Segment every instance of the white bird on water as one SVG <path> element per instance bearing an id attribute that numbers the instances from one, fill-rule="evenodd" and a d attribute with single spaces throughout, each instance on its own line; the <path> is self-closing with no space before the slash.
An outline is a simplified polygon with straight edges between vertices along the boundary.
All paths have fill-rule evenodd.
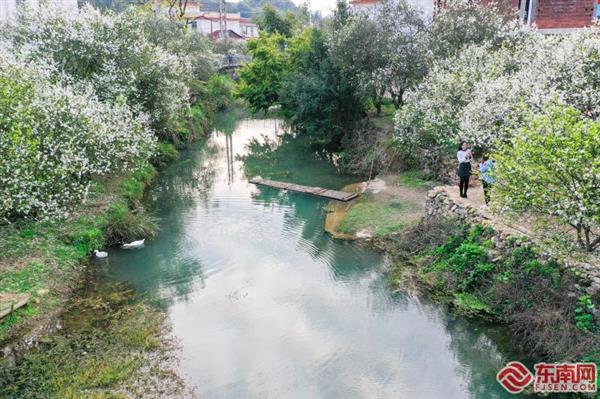
<path id="1" fill-rule="evenodd" d="M 121 248 L 124 249 L 135 249 L 140 248 L 144 246 L 145 239 L 141 239 L 143 240 L 134 241 L 130 243 L 123 244 Z"/>
<path id="2" fill-rule="evenodd" d="M 108 257 L 108 253 L 104 251 L 94 250 L 94 256 L 97 258 L 106 258 Z"/>

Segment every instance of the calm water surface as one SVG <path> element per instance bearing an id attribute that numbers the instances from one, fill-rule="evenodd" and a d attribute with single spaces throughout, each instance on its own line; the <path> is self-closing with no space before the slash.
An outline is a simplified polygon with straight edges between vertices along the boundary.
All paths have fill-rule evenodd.
<path id="1" fill-rule="evenodd" d="M 247 180 L 254 175 L 336 188 L 354 180 L 337 174 L 328 160 L 297 145 L 293 140 L 277 140 L 282 131 L 278 120 L 246 120 L 222 125 L 224 131 L 216 131 L 207 142 L 190 151 L 163 173 L 151 192 L 149 202 L 163 222 L 159 237 L 138 251 L 113 250 L 104 277 L 133 285 L 141 295 L 164 307 L 183 348 L 182 374 L 203 398 L 299 398 L 303 399 L 366 398 L 509 398 L 495 381 L 495 374 L 508 358 L 496 345 L 502 334 L 449 315 L 444 308 L 407 294 L 391 295 L 383 275 L 385 260 L 381 254 L 352 243 L 333 240 L 323 232 L 326 202 L 312 197 L 252 186 Z"/>

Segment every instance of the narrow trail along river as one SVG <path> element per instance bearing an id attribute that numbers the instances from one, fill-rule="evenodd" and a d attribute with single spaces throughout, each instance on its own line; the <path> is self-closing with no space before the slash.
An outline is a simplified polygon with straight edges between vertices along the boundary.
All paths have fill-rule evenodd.
<path id="1" fill-rule="evenodd" d="M 164 308 L 182 348 L 181 374 L 202 398 L 299 398 L 303 399 L 368 398 L 496 398 L 509 397 L 495 381 L 495 375 L 510 357 L 499 348 L 502 332 L 451 315 L 443 307 L 408 294 L 391 294 L 386 281 L 384 255 L 354 243 L 334 240 L 323 232 L 326 201 L 303 195 L 252 186 L 247 180 L 259 172 L 264 177 L 339 189 L 355 179 L 338 175 L 328 160 L 295 145 L 294 140 L 276 140 L 282 131 L 278 120 L 243 120 L 213 133 L 208 141 L 183 154 L 182 158 L 164 171 L 149 193 L 148 204 L 161 219 L 162 230 L 158 238 L 137 251 L 112 250 L 109 263 L 99 267 L 103 279 L 130 283 L 141 296 Z M 281 147 L 250 144 L 254 138 L 262 143 L 266 136 Z"/>

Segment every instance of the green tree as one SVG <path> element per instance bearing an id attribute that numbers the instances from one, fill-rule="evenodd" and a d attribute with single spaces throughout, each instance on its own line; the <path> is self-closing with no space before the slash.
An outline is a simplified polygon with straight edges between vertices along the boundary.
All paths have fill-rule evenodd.
<path id="1" fill-rule="evenodd" d="M 332 56 L 336 63 L 347 75 L 355 86 L 360 87 L 365 97 L 373 99 L 378 115 L 381 111 L 382 102 L 387 89 L 387 83 L 382 79 L 373 79 L 373 72 L 385 69 L 389 61 L 387 43 L 380 30 L 377 22 L 371 18 L 361 15 L 353 18 L 333 34 L 332 45 Z"/>
<path id="2" fill-rule="evenodd" d="M 303 38 L 290 46 L 290 57 L 289 62 L 293 67 L 293 71 L 286 75 L 280 94 L 280 100 L 284 115 L 293 127 L 299 131 L 310 135 L 315 142 L 331 149 L 339 149 L 343 137 L 350 132 L 355 121 L 364 115 L 359 96 L 350 81 L 331 59 L 323 32 L 319 30 L 310 29 L 304 33 Z"/>
<path id="3" fill-rule="evenodd" d="M 502 209 L 531 212 L 554 216 L 571 226 L 577 232 L 577 241 L 581 247 L 588 251 L 592 251 L 600 246 L 599 228 L 600 224 L 600 122 L 583 117 L 580 111 L 573 108 L 553 107 L 546 113 L 532 118 L 528 126 L 517 132 L 510 142 L 500 144 L 494 156 L 496 163 L 494 198 Z"/>
<path id="4" fill-rule="evenodd" d="M 284 74 L 286 70 L 286 60 L 284 52 L 285 46 L 285 38 L 281 35 L 276 33 L 270 35 L 261 33 L 260 37 L 248 42 L 248 50 L 252 57 L 252 62 L 241 68 L 239 72 L 240 80 L 237 86 L 237 96 L 247 101 L 251 109 L 256 112 L 263 111 L 267 111 L 269 107 L 277 103 L 279 99 L 279 94 Z"/>
<path id="5" fill-rule="evenodd" d="M 269 34 L 274 34 L 276 33 L 286 37 L 291 37 L 293 33 L 296 22 L 296 18 L 293 14 L 288 12 L 284 18 L 275 8 L 270 5 L 265 5 L 261 15 L 258 19 L 258 24 L 260 29 Z"/>
<path id="6" fill-rule="evenodd" d="M 336 5 L 336 9 L 334 11 L 332 21 L 332 27 L 334 31 L 339 29 L 346 25 L 350 20 L 351 16 L 351 12 L 350 8 L 348 4 L 345 0 L 338 0 Z"/>

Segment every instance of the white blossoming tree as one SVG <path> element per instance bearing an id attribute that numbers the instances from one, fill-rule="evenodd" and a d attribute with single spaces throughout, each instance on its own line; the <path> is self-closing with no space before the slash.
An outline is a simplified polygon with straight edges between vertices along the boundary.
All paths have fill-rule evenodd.
<path id="1" fill-rule="evenodd" d="M 422 83 L 409 92 L 407 96 L 407 103 L 396 115 L 396 131 L 395 140 L 400 149 L 409 157 L 420 158 L 423 150 L 432 150 L 443 152 L 448 148 L 453 147 L 463 134 L 461 123 L 465 110 L 471 102 L 481 81 L 491 81 L 514 69 L 514 59 L 511 48 L 505 47 L 495 50 L 489 45 L 469 46 L 455 57 L 436 63 Z"/>
<path id="2" fill-rule="evenodd" d="M 120 101 L 123 97 L 135 113 L 142 111 L 148 115 L 151 126 L 158 133 L 166 133 L 172 126 L 176 117 L 189 108 L 189 95 L 186 80 L 193 72 L 191 61 L 148 41 L 146 17 L 138 11 L 131 9 L 121 13 L 98 10 L 86 5 L 76 15 L 65 11 L 45 9 L 37 10 L 23 8 L 17 24 L 4 29 L 3 36 L 15 44 L 14 50 L 32 61 L 56 65 L 57 78 L 64 78 L 74 85 L 92 85 L 99 99 L 104 102 Z"/>
<path id="3" fill-rule="evenodd" d="M 365 96 L 372 99 L 379 115 L 384 97 L 388 94 L 397 109 L 404 105 L 404 94 L 426 74 L 426 24 L 420 12 L 404 0 L 389 0 L 370 14 L 359 13 L 352 16 L 345 24 L 334 31 L 331 38 L 331 50 L 334 60 L 350 78 L 354 84 L 362 90 Z"/>
<path id="4" fill-rule="evenodd" d="M 578 109 L 566 107 L 551 107 L 550 110 L 532 118 L 525 127 L 517 131 L 509 142 L 500 144 L 493 156 L 496 161 L 494 193 L 494 198 L 499 206 L 512 210 L 537 213 L 554 216 L 573 227 L 577 234 L 577 241 L 581 247 L 588 251 L 593 251 L 600 246 L 600 122 L 585 118 Z"/>
<path id="5" fill-rule="evenodd" d="M 435 61 L 426 79 L 407 94 L 407 106 L 396 115 L 396 140 L 400 148 L 418 157 L 426 149 L 435 149 L 439 154 L 455 146 L 458 141 L 466 140 L 481 152 L 491 149 L 499 142 L 507 141 L 530 114 L 539 112 L 551 104 L 560 104 L 574 107 L 590 118 L 600 117 L 600 79 L 597 73 L 600 68 L 600 29 L 595 27 L 564 35 L 547 37 L 532 31 L 508 36 L 500 47 L 487 43 L 466 47 L 454 57 Z"/>
<path id="6" fill-rule="evenodd" d="M 0 146 L 0 221 L 8 221 L 25 217 L 43 218 L 64 215 L 70 206 L 85 197 L 92 176 L 104 176 L 117 171 L 134 167 L 148 159 L 153 152 L 155 140 L 144 115 L 134 116 L 125 104 L 106 104 L 98 101 L 90 87 L 80 94 L 63 82 L 53 81 L 51 68 L 32 64 L 5 53 L 0 55 Z"/>

